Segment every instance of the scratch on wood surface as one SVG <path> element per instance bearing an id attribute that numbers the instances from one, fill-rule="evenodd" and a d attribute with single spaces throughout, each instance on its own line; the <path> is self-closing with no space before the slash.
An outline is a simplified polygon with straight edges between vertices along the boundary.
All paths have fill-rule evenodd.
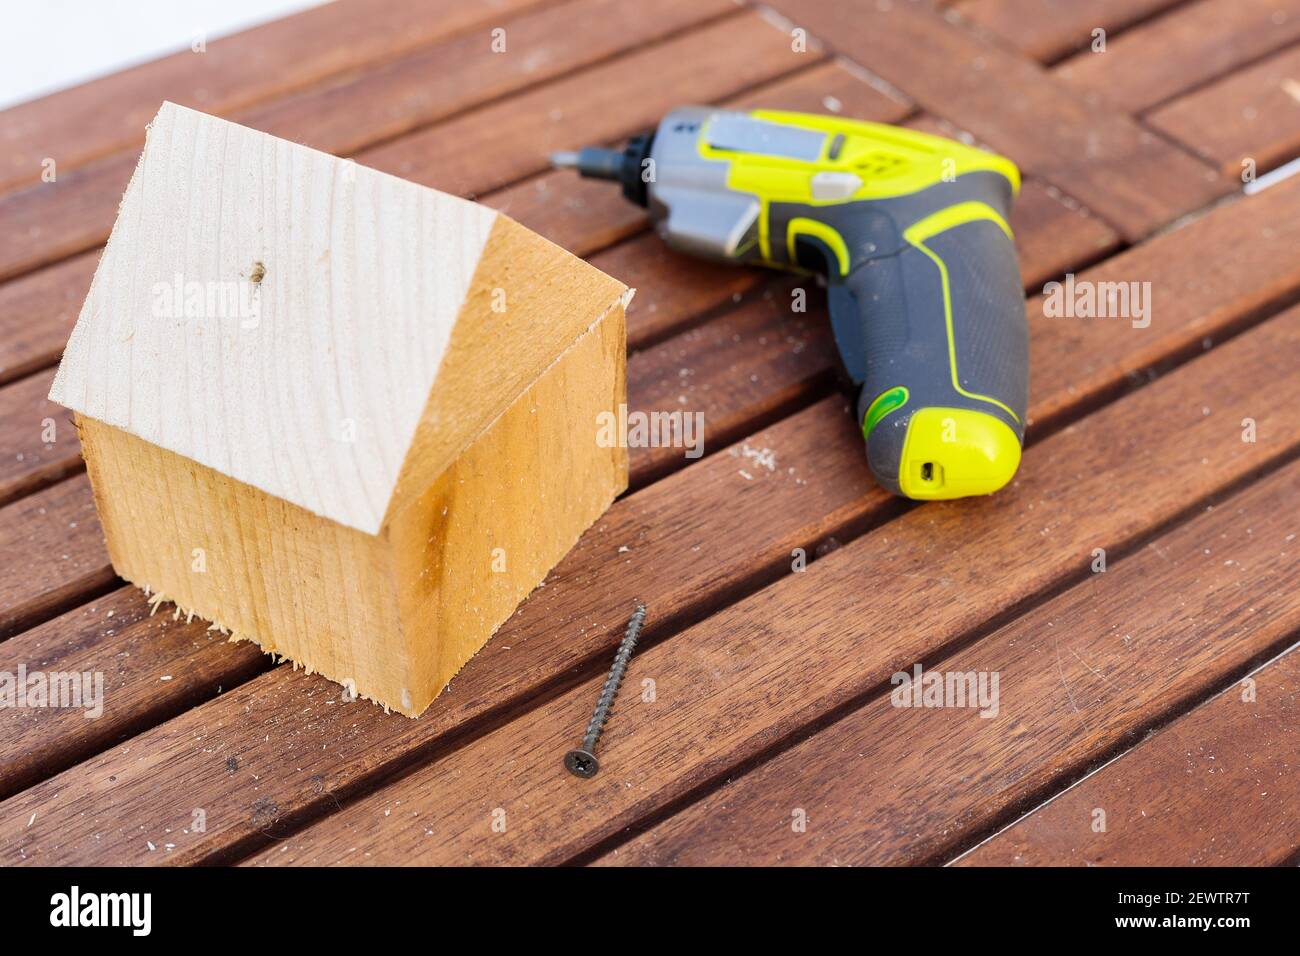
<path id="1" fill-rule="evenodd" d="M 1071 652 L 1076 659 L 1080 661 L 1086 668 L 1100 679 L 1108 686 L 1115 690 L 1119 689 L 1098 670 L 1089 664 L 1071 647 Z"/>
<path id="2" fill-rule="evenodd" d="M 1062 685 L 1066 692 L 1068 698 L 1072 707 L 1075 712 L 1081 712 L 1074 699 L 1064 674 L 1062 661 L 1059 649 L 1059 638 L 1054 637 L 1054 645 L 1058 667 L 1058 672 Z"/>

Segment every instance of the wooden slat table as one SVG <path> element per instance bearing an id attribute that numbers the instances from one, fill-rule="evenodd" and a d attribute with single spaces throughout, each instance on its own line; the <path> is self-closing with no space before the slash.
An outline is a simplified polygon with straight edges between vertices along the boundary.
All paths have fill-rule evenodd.
<path id="1" fill-rule="evenodd" d="M 1245 196 L 1238 173 L 1281 167 L 1300 150 L 1300 0 L 1013 0 L 775 1 L 775 11 L 721 0 L 496 0 L 492 4 L 344 0 L 0 113 L 0 672 L 99 671 L 106 682 L 102 716 L 40 707 L 0 710 L 0 860 L 7 864 L 584 863 L 1284 863 L 1300 852 L 1300 526 L 1300 177 Z M 110 569 L 70 418 L 43 398 L 152 115 L 165 97 L 494 205 L 640 290 L 629 316 L 629 402 L 635 409 L 705 413 L 705 457 L 657 447 L 631 450 L 632 486 L 418 721 L 343 699 L 339 688 L 150 605 Z M 993 498 L 915 506 L 872 484 L 845 398 L 834 389 L 834 355 L 820 293 L 792 312 L 793 278 L 711 266 L 668 253 L 616 191 L 546 168 L 550 150 L 622 139 L 687 101 L 836 112 L 972 138 L 1016 159 L 1027 176 L 1014 217 L 1031 328 L 1031 418 L 1024 464 L 1014 484 Z M 635 600 L 651 611 L 593 781 L 570 778 L 560 760 L 579 734 Z M 1150 283 L 1151 322 L 1047 317 L 1043 285 L 1070 272 L 1080 281 Z M 926 669 L 999 675 L 998 712 L 895 707 L 893 674 Z M 507 53 L 490 52 L 496 27 L 506 29 Z"/>

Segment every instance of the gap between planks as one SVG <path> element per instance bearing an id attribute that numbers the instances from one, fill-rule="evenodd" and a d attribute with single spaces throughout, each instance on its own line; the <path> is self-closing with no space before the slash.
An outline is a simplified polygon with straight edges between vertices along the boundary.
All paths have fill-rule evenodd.
<path id="1" fill-rule="evenodd" d="M 1139 737 L 1118 742 L 1113 752 L 1093 760 L 1088 767 L 1066 786 L 1055 789 L 1047 798 L 1029 801 L 1017 812 L 1009 812 L 1002 822 L 991 825 L 986 833 L 966 841 L 964 847 L 946 853 L 947 858 L 932 861 L 947 866 L 964 865 L 984 848 L 1048 808 L 1131 755 L 1142 753 L 1144 746 L 1158 739 L 1160 733 L 1189 716 L 1195 717 L 1207 714 L 1205 709 L 1246 680 L 1267 672 L 1300 650 L 1300 630 L 1290 634 L 1268 649 L 1260 651 L 1254 659 L 1241 663 L 1236 673 L 1223 677 L 1217 685 L 1208 685 L 1200 696 L 1191 695 L 1140 731 Z"/>

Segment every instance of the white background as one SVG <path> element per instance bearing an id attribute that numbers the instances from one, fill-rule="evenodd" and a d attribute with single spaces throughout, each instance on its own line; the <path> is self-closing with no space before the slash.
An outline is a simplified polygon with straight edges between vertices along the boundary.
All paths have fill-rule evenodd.
<path id="1" fill-rule="evenodd" d="M 0 4 L 0 109 L 189 47 L 200 34 L 209 40 L 319 4 L 326 0 L 6 0 Z"/>

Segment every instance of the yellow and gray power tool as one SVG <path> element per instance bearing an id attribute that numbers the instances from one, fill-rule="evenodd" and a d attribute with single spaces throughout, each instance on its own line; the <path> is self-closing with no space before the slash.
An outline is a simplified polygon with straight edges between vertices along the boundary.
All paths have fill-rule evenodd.
<path id="1" fill-rule="evenodd" d="M 627 198 L 648 208 L 662 237 L 678 251 L 734 262 L 826 275 L 831 323 L 845 374 L 860 389 L 857 408 L 871 470 L 885 488 L 914 499 L 954 498 L 994 492 L 1009 481 L 1019 465 L 1028 397 L 1028 333 L 1022 287 L 1008 215 L 1020 182 L 1017 168 L 1001 157 L 939 137 L 891 126 L 801 113 L 685 107 L 669 113 L 653 133 L 633 138 L 623 150 L 588 148 L 551 157 L 557 167 L 574 167 L 585 176 L 620 181 Z"/>

